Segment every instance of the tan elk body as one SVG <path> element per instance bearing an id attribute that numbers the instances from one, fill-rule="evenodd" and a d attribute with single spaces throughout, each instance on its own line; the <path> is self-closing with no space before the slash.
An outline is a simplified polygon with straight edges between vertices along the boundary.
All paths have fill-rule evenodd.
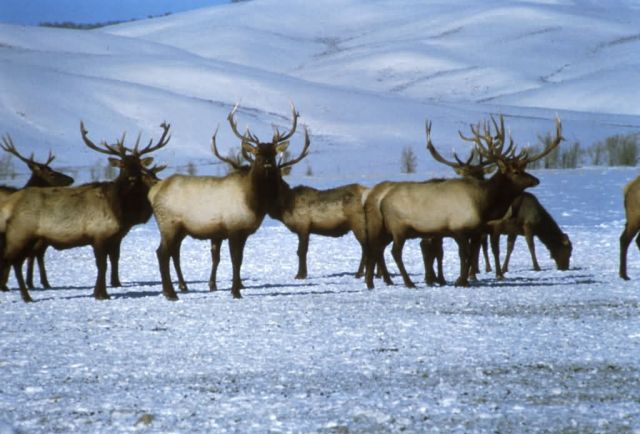
<path id="1" fill-rule="evenodd" d="M 227 117 L 233 132 L 242 140 L 243 154 L 250 159 L 250 167 L 241 167 L 235 162 L 219 155 L 214 134 L 212 142 L 214 156 L 238 169 L 223 177 L 174 175 L 160 182 L 151 189 L 148 196 L 161 234 L 161 240 L 157 253 L 164 296 L 171 300 L 178 299 L 171 281 L 169 265 L 173 258 L 181 289 L 187 290 L 180 268 L 180 245 L 186 235 L 199 239 L 210 239 L 212 246 L 212 270 L 209 284 L 211 291 L 216 289 L 216 273 L 219 260 L 219 253 L 221 241 L 228 238 L 233 272 L 231 292 L 234 298 L 241 298 L 242 283 L 240 273 L 246 239 L 259 228 L 271 203 L 275 201 L 282 168 L 293 165 L 306 156 L 309 144 L 308 134 L 305 127 L 305 142 L 303 150 L 298 158 L 284 163 L 276 163 L 277 155 L 284 152 L 296 129 L 298 114 L 292 105 L 293 121 L 292 129 L 286 134 L 275 133 L 271 142 L 260 142 L 250 131 L 243 135 L 238 132 L 234 116 L 237 109 L 237 104 Z"/>
<path id="2" fill-rule="evenodd" d="M 619 271 L 619 276 L 625 280 L 629 280 L 627 269 L 627 255 L 628 247 L 635 236 L 637 245 L 640 250 L 640 236 L 636 237 L 638 233 L 640 230 L 640 177 L 637 177 L 624 187 L 624 206 L 626 219 L 624 228 L 620 236 L 620 248 Z"/>
<path id="3" fill-rule="evenodd" d="M 537 185 L 539 180 L 524 171 L 527 163 L 543 157 L 559 144 L 562 138 L 560 120 L 556 121 L 557 135 L 555 141 L 538 155 L 530 158 L 524 150 L 516 157 L 513 140 L 505 150 L 505 140 L 504 125 L 501 117 L 500 125 L 492 119 L 495 129 L 495 136 L 491 133 L 489 124 L 485 123 L 483 135 L 478 127 L 472 127 L 476 149 L 489 163 L 495 163 L 499 170 L 487 180 L 464 179 L 435 180 L 423 182 L 402 182 L 393 184 L 376 207 L 374 203 L 369 203 L 370 195 L 365 206 L 369 241 L 367 257 L 366 282 L 369 288 L 373 288 L 373 261 L 382 255 L 390 237 L 393 241 L 392 254 L 407 287 L 414 286 L 406 271 L 402 258 L 402 250 L 406 239 L 430 236 L 449 236 L 455 239 L 459 249 L 460 271 L 456 284 L 467 286 L 471 254 L 469 238 L 479 237 L 486 228 L 487 221 L 503 216 L 512 200 L 525 189 Z M 428 142 L 430 129 L 427 128 Z"/>
<path id="4" fill-rule="evenodd" d="M 307 277 L 307 254 L 310 234 L 334 237 L 340 237 L 352 232 L 361 246 L 362 255 L 356 276 L 361 276 L 364 271 L 364 253 L 366 241 L 365 218 L 363 204 L 369 189 L 359 184 L 351 184 L 325 190 L 321 190 L 306 186 L 297 186 L 292 188 L 282 179 L 278 192 L 277 198 L 269 212 L 270 217 L 282 221 L 286 227 L 297 235 L 299 240 L 297 253 L 299 260 L 296 278 L 303 279 Z"/>
<path id="5" fill-rule="evenodd" d="M 35 161 L 33 154 L 28 158 L 20 154 L 17 150 L 9 134 L 3 137 L 2 149 L 18 158 L 26 164 L 31 173 L 30 178 L 22 188 L 31 187 L 66 186 L 73 183 L 73 178 L 51 168 L 50 165 L 56 157 L 50 151 L 46 162 L 42 163 Z M 40 279 L 41 283 L 44 288 L 50 288 L 46 273 L 44 258 L 46 250 L 46 245 L 36 245 L 28 259 L 28 266 L 26 283 L 29 288 L 33 288 L 33 277 L 34 259 L 37 260 L 40 273 Z M 0 204 L 6 201 L 10 195 L 19 190 L 18 188 L 4 186 L 0 186 Z M 3 273 L 0 289 L 7 290 L 6 283 L 9 273 Z"/>
<path id="6" fill-rule="evenodd" d="M 27 188 L 12 195 L 0 210 L 0 231 L 5 233 L 2 249 L 2 267 L 13 266 L 23 300 L 27 302 L 32 300 L 28 292 L 22 275 L 21 266 L 26 256 L 36 243 L 44 243 L 60 249 L 89 245 L 93 247 L 98 270 L 94 292 L 95 299 L 107 299 L 106 282 L 107 255 L 112 258 L 112 273 L 117 270 L 121 241 L 133 225 L 147 221 L 151 215 L 151 209 L 146 199 L 149 188 L 157 179 L 154 173 L 159 169 L 146 169 L 152 163 L 152 157 L 141 157 L 164 146 L 168 143 L 169 124 L 163 124 L 163 134 L 157 144 L 138 149 L 138 145 L 132 150 L 124 147 L 124 136 L 116 145 L 102 144 L 98 147 L 86 135 L 87 131 L 81 123 L 81 131 L 85 144 L 96 151 L 110 155 L 110 163 L 120 169 L 119 175 L 114 181 L 88 184 L 76 187 Z"/>

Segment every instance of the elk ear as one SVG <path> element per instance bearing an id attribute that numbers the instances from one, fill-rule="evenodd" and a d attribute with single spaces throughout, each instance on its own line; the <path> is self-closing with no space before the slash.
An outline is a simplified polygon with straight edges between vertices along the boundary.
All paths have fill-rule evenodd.
<path id="1" fill-rule="evenodd" d="M 287 149 L 288 147 L 290 142 L 288 141 L 284 141 L 286 142 L 279 143 L 276 147 L 276 153 L 284 153 Z"/>
<path id="2" fill-rule="evenodd" d="M 110 158 L 112 157 L 108 158 L 108 159 L 110 166 L 115 167 L 122 168 L 123 166 L 123 164 L 122 160 L 115 158 Z"/>
<path id="3" fill-rule="evenodd" d="M 149 166 L 153 161 L 153 157 L 148 157 L 141 160 L 141 164 L 145 167 Z"/>
<path id="4" fill-rule="evenodd" d="M 245 141 L 243 141 L 241 145 L 243 150 L 251 154 L 256 155 L 257 153 L 257 149 L 249 143 Z"/>

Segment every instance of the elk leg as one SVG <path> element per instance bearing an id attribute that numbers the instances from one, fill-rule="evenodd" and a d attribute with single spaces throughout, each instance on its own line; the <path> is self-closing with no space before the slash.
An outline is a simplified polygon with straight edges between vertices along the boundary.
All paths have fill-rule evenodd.
<path id="1" fill-rule="evenodd" d="M 487 234 L 483 234 L 481 243 L 482 247 L 483 255 L 485 263 L 485 272 L 491 272 L 492 270 L 488 253 L 488 238 Z"/>
<path id="2" fill-rule="evenodd" d="M 495 273 L 496 279 L 501 280 L 504 278 L 504 269 L 501 269 L 499 256 L 500 254 L 500 233 L 496 232 L 492 232 L 490 236 L 491 249 L 493 254 L 494 258 Z"/>
<path id="3" fill-rule="evenodd" d="M 533 267 L 534 271 L 540 271 L 541 269 L 538 263 L 535 251 L 535 245 L 533 232 L 531 226 L 524 224 L 524 231 L 525 239 L 527 243 L 530 253 L 532 259 Z"/>
<path id="4" fill-rule="evenodd" d="M 385 284 L 389 286 L 394 284 L 391 278 L 388 270 L 386 266 L 386 262 L 384 256 L 384 247 L 380 253 L 379 252 L 378 258 L 376 262 L 378 270 L 378 274 L 382 277 Z"/>
<path id="5" fill-rule="evenodd" d="M 12 267 L 5 265 L 7 264 L 2 264 L 0 278 L 0 291 L 5 292 L 9 291 L 8 285 L 7 285 L 11 268 Z"/>
<path id="6" fill-rule="evenodd" d="M 41 249 L 38 250 L 35 256 L 38 265 L 40 277 L 40 281 L 43 288 L 50 289 L 51 287 L 48 280 L 45 265 L 45 255 L 47 247 L 45 244 Z"/>
<path id="7" fill-rule="evenodd" d="M 164 296 L 169 300 L 177 300 L 178 298 L 173 286 L 170 273 L 170 264 L 169 243 L 163 235 L 159 246 L 156 251 L 162 283 L 162 291 Z"/>
<path id="8" fill-rule="evenodd" d="M 460 261 L 460 274 L 455 284 L 457 286 L 462 286 L 464 287 L 469 286 L 469 282 L 468 277 L 470 265 L 470 253 L 469 240 L 468 236 L 464 235 L 458 235 L 453 237 L 458 245 L 458 250 Z"/>
<path id="9" fill-rule="evenodd" d="M 402 252 L 405 241 L 404 237 L 399 237 L 394 240 L 392 247 L 392 255 L 400 272 L 404 282 L 405 286 L 409 288 L 415 288 L 415 284 L 411 280 L 405 268 L 402 257 Z"/>
<path id="10" fill-rule="evenodd" d="M 94 291 L 94 298 L 98 300 L 106 300 L 110 298 L 106 290 L 106 282 L 107 260 L 107 250 L 104 246 L 98 245 L 93 245 L 95 260 L 97 268 L 97 277 L 95 286 Z"/>
<path id="11" fill-rule="evenodd" d="M 26 284 L 29 289 L 33 289 L 34 287 L 33 281 L 34 267 L 34 261 L 35 257 L 31 254 L 27 259 L 27 269 L 26 280 Z"/>
<path id="12" fill-rule="evenodd" d="M 309 241 L 309 233 L 302 233 L 298 233 L 298 248 L 297 253 L 299 261 L 298 266 L 298 271 L 295 279 L 307 279 L 307 256 Z"/>
<path id="13" fill-rule="evenodd" d="M 220 251 L 222 240 L 220 239 L 211 239 L 211 251 L 212 265 L 211 272 L 209 280 L 209 287 L 210 291 L 217 291 L 217 270 L 220 260 Z"/>
<path id="14" fill-rule="evenodd" d="M 112 287 L 121 287 L 121 283 L 119 277 L 119 259 L 120 255 L 121 239 L 119 238 L 111 243 L 108 247 L 107 252 L 109 260 L 111 266 L 110 273 L 110 281 Z"/>
<path id="15" fill-rule="evenodd" d="M 474 235 L 469 238 L 470 258 L 470 265 L 469 278 L 472 282 L 477 280 L 477 273 L 479 273 L 479 259 L 481 244 L 481 235 Z"/>
<path id="16" fill-rule="evenodd" d="M 174 245 L 170 255 L 173 262 L 174 267 L 178 281 L 178 287 L 181 292 L 188 292 L 188 288 L 183 276 L 181 268 L 180 249 L 180 245 L 176 246 L 174 242 Z"/>
<path id="17" fill-rule="evenodd" d="M 243 235 L 238 235 L 229 238 L 229 245 L 233 274 L 232 286 L 231 290 L 233 297 L 237 299 L 242 298 L 240 291 L 242 287 L 241 276 L 240 272 L 243 259 L 243 250 L 247 237 Z"/>
<path id="18" fill-rule="evenodd" d="M 363 243 L 358 240 L 360 244 L 361 248 L 361 257 L 357 272 L 356 271 L 355 277 L 359 279 L 363 277 L 365 273 L 366 259 L 365 251 L 365 247 Z"/>
<path id="19" fill-rule="evenodd" d="M 368 289 L 374 289 L 374 275 L 376 260 L 378 257 L 377 249 L 372 248 L 369 244 L 366 250 L 365 255 L 365 282 Z M 380 265 L 377 266 L 380 268 Z"/>
<path id="20" fill-rule="evenodd" d="M 619 274 L 621 278 L 625 280 L 629 280 L 627 273 L 627 253 L 629 245 L 637 232 L 637 228 L 631 228 L 627 223 L 620 237 L 620 257 Z"/>
<path id="21" fill-rule="evenodd" d="M 514 249 L 515 243 L 517 238 L 517 234 L 508 234 L 507 237 L 507 250 L 502 268 L 503 273 L 508 272 L 508 268 L 511 255 Z"/>
<path id="22" fill-rule="evenodd" d="M 21 260 L 16 260 L 13 264 L 14 271 L 16 279 L 17 280 L 21 296 L 24 302 L 32 302 L 33 300 L 30 295 L 27 287 L 24 280 L 22 272 L 22 266 L 25 259 L 19 259 Z"/>
<path id="23" fill-rule="evenodd" d="M 434 262 L 435 262 L 438 255 L 438 241 L 440 241 L 440 248 L 442 247 L 441 244 L 442 240 L 435 237 L 428 237 L 422 239 L 420 243 L 421 253 L 422 251 L 423 260 L 425 271 L 425 283 L 430 286 L 433 286 L 436 282 L 436 276 L 433 267 Z"/>

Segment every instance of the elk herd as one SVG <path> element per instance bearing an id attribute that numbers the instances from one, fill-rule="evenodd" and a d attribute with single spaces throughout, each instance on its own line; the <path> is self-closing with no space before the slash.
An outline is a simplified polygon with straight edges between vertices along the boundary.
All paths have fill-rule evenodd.
<path id="1" fill-rule="evenodd" d="M 540 270 L 535 251 L 534 235 L 545 245 L 559 270 L 568 270 L 572 249 L 571 242 L 533 194 L 524 191 L 541 181 L 525 170 L 529 164 L 550 154 L 563 141 L 561 120 L 555 119 L 555 137 L 539 153 L 517 147 L 505 128 L 503 116 L 470 126 L 470 136 L 460 133 L 460 138 L 473 144 L 467 158 L 446 159 L 431 142 L 431 122 L 426 122 L 426 149 L 436 161 L 452 168 L 459 177 L 411 182 L 382 182 L 370 188 L 356 183 L 321 191 L 309 186 L 289 186 L 282 174 L 309 154 L 310 138 L 306 126 L 299 156 L 291 159 L 283 157 L 297 129 L 299 115 L 292 103 L 291 128 L 283 133 L 276 127 L 270 141 L 262 141 L 248 129 L 240 133 L 236 120 L 237 104 L 226 117 L 232 132 L 240 141 L 245 163 L 221 156 L 216 143 L 217 129 L 210 142 L 213 156 L 232 167 L 227 176 L 191 176 L 176 174 L 160 180 L 157 174 L 166 167 L 153 164 L 152 153 L 167 146 L 170 140 L 170 124 L 162 123 L 160 138 L 141 147 L 140 136 L 132 147 L 125 144 L 125 134 L 114 143 L 94 143 L 82 121 L 79 128 L 85 146 L 108 157 L 109 164 L 119 171 L 115 180 L 71 186 L 73 179 L 49 167 L 55 158 L 51 153 L 43 164 L 19 154 L 9 134 L 3 137 L 1 147 L 27 164 L 32 176 L 23 188 L 0 187 L 0 289 L 6 291 L 11 267 L 24 302 L 32 302 L 34 260 L 39 268 L 42 287 L 49 288 L 43 257 L 48 246 L 58 249 L 92 246 L 97 272 L 93 295 L 97 299 L 108 299 L 106 273 L 110 262 L 110 286 L 120 286 L 118 265 L 122 240 L 134 225 L 145 223 L 154 215 L 160 234 L 160 243 L 156 251 L 163 294 L 169 300 L 178 299 L 171 277 L 170 262 L 174 267 L 180 292 L 188 290 L 180 265 L 180 245 L 186 236 L 210 241 L 212 265 L 208 288 L 217 290 L 216 276 L 222 240 L 228 240 L 232 269 L 231 295 L 241 299 L 241 269 L 246 241 L 260 227 L 266 215 L 283 223 L 298 239 L 298 267 L 295 279 L 307 278 L 307 256 L 310 234 L 339 237 L 351 232 L 361 246 L 361 259 L 355 277 L 364 277 L 367 288 L 374 288 L 375 277 L 381 277 L 386 284 L 393 284 L 385 262 L 385 248 L 391 243 L 391 255 L 406 287 L 415 287 L 404 265 L 403 248 L 408 239 L 419 238 L 427 285 L 446 284 L 443 274 L 443 237 L 452 238 L 457 246 L 460 270 L 455 285 L 466 286 L 477 277 L 481 247 L 487 272 L 491 270 L 487 245 L 491 246 L 496 279 L 505 277 L 516 237 L 524 234 L 535 270 Z M 626 280 L 626 249 L 640 229 L 640 180 L 636 180 L 625 189 L 626 226 L 620 239 L 620 276 Z M 507 252 L 503 264 L 499 263 L 499 235 L 507 234 Z M 21 269 L 27 261 L 27 280 Z"/>

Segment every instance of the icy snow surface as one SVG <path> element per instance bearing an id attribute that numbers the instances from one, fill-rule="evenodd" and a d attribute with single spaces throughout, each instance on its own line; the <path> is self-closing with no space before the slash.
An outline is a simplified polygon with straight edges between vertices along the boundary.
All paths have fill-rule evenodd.
<path id="1" fill-rule="evenodd" d="M 183 266 L 191 290 L 172 303 L 162 297 L 155 255 L 159 237 L 153 221 L 132 231 L 122 246 L 121 271 L 124 288 L 109 288 L 113 300 L 98 303 L 91 297 L 95 268 L 90 248 L 47 252 L 52 290 L 33 290 L 34 304 L 24 305 L 16 291 L 0 294 L 0 419 L 25 432 L 147 431 L 152 432 L 283 432 L 478 431 L 624 431 L 640 428 L 640 299 L 637 288 L 640 277 L 640 259 L 634 245 L 629 252 L 630 283 L 617 277 L 618 236 L 623 225 L 621 187 L 636 175 L 634 170 L 585 169 L 572 171 L 537 171 L 542 183 L 534 191 L 571 238 L 574 248 L 571 271 L 558 272 L 543 245 L 537 245 L 543 272 L 533 272 L 524 240 L 519 239 L 507 279 L 499 282 L 485 272 L 471 288 L 433 287 L 404 288 L 395 274 L 396 285 L 369 290 L 352 276 L 359 259 L 358 245 L 352 235 L 339 239 L 311 237 L 308 280 L 295 280 L 297 238 L 277 222 L 269 221 L 248 241 L 242 270 L 246 287 L 243 300 L 231 299 L 229 258 L 225 250 L 218 279 L 221 290 L 210 294 L 206 281 L 210 264 L 207 242 L 186 240 L 182 248 Z M 418 283 L 423 270 L 416 241 L 407 244 L 404 255 L 410 273 Z M 446 243 L 445 272 L 450 283 L 456 277 L 457 261 L 453 244 Z"/>

